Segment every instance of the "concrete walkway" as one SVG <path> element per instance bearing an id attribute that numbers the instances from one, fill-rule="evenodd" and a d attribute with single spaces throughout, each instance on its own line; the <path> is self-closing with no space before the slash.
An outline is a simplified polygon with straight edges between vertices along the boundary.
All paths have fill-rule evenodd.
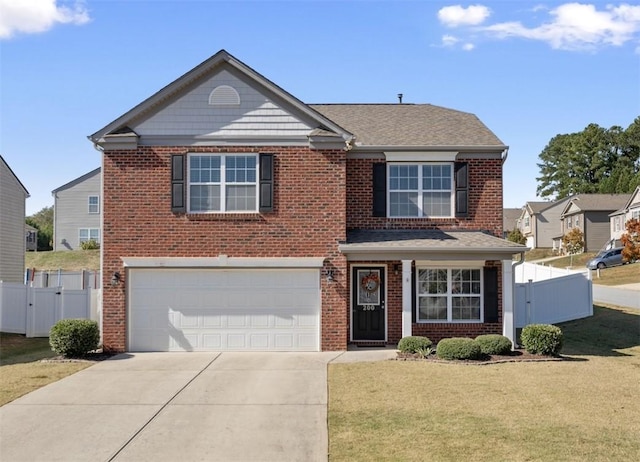
<path id="1" fill-rule="evenodd" d="M 328 449 L 327 412 L 327 363 L 333 360 L 340 362 L 381 360 L 395 356 L 395 349 L 348 352 L 296 353 L 144 353 L 120 355 L 35 391 L 0 408 L 0 458 L 3 462 L 32 461 L 326 461 Z"/>

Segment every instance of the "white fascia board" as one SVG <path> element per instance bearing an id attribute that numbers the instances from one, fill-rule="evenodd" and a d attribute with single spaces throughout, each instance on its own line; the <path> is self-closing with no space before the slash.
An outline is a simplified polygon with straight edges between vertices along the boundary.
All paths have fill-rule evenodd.
<path id="1" fill-rule="evenodd" d="M 452 261 L 430 260 L 415 260 L 415 266 L 417 267 L 430 268 L 428 267 L 435 268 L 479 268 L 484 266 L 486 262 L 483 258 L 479 260 L 456 260 Z"/>
<path id="2" fill-rule="evenodd" d="M 426 160 L 433 162 L 434 161 L 451 162 L 455 161 L 458 151 L 426 151 L 422 152 L 410 151 L 395 151 L 393 152 L 384 152 L 387 162 L 423 162 Z"/>
<path id="3" fill-rule="evenodd" d="M 278 258 L 228 257 L 224 254 L 217 257 L 121 257 L 124 266 L 128 268 L 242 268 L 322 268 L 324 263 L 325 257 L 286 257 Z"/>

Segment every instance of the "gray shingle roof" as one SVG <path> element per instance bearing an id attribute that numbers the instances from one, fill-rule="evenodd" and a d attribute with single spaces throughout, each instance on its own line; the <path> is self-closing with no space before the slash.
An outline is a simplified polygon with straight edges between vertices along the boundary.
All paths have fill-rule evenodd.
<path id="1" fill-rule="evenodd" d="M 348 131 L 356 135 L 356 145 L 375 146 L 466 146 L 471 147 L 488 146 L 500 149 L 505 147 L 504 143 L 473 114 L 427 104 L 311 104 L 310 107 Z"/>
<path id="2" fill-rule="evenodd" d="M 522 213 L 522 208 L 503 208 L 503 229 L 506 231 L 511 231 L 515 229 L 517 222 L 520 217 Z"/>
<path id="3" fill-rule="evenodd" d="M 630 196 L 629 194 L 581 194 L 572 198 L 570 202 L 574 204 L 582 211 L 607 211 L 612 212 L 621 208 L 624 207 Z"/>
<path id="4" fill-rule="evenodd" d="M 399 251 L 442 251 L 463 253 L 486 252 L 509 253 L 516 253 L 526 250 L 527 247 L 478 231 L 453 231 L 431 230 L 352 230 L 347 233 L 347 243 L 340 246 L 345 252 L 362 250 Z"/>

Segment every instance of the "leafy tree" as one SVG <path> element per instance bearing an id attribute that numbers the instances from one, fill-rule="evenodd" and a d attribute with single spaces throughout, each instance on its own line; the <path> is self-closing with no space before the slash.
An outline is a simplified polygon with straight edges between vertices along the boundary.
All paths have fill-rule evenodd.
<path id="1" fill-rule="evenodd" d="M 572 265 L 573 255 L 581 252 L 584 248 L 584 237 L 582 231 L 578 228 L 573 228 L 565 234 L 562 238 L 563 243 L 565 248 L 571 257 L 570 262 L 571 267 Z"/>
<path id="2" fill-rule="evenodd" d="M 515 243 L 522 244 L 526 244 L 526 238 L 518 228 L 515 229 L 511 231 L 510 231 L 508 235 L 507 236 L 507 240 L 508 240 Z"/>
<path id="3" fill-rule="evenodd" d="M 32 226 L 38 230 L 38 245 L 37 247 L 39 251 L 52 250 L 53 230 L 53 206 L 49 207 L 45 207 L 38 212 L 26 218 L 25 221 L 28 225 Z"/>
<path id="4" fill-rule="evenodd" d="M 622 251 L 623 261 L 633 261 L 640 260 L 640 220 L 636 219 L 631 219 L 626 222 L 626 232 L 622 235 L 621 240 L 624 246 Z"/>
<path id="5" fill-rule="evenodd" d="M 552 138 L 540 154 L 538 166 L 540 170 L 537 192 L 540 197 L 550 197 L 558 199 L 581 193 L 631 193 L 640 182 L 640 116 L 626 130 L 617 125 L 607 129 L 591 123 L 582 132 L 567 134 L 559 134 Z"/>

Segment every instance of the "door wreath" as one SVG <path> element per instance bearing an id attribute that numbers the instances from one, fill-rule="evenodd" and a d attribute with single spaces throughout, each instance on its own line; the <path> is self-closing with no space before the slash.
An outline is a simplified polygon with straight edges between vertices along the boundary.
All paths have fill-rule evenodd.
<path id="1" fill-rule="evenodd" d="M 369 272 L 371 273 L 362 277 L 361 282 L 361 288 L 367 292 L 371 293 L 375 292 L 379 288 L 380 282 L 380 278 L 378 274 Z"/>

